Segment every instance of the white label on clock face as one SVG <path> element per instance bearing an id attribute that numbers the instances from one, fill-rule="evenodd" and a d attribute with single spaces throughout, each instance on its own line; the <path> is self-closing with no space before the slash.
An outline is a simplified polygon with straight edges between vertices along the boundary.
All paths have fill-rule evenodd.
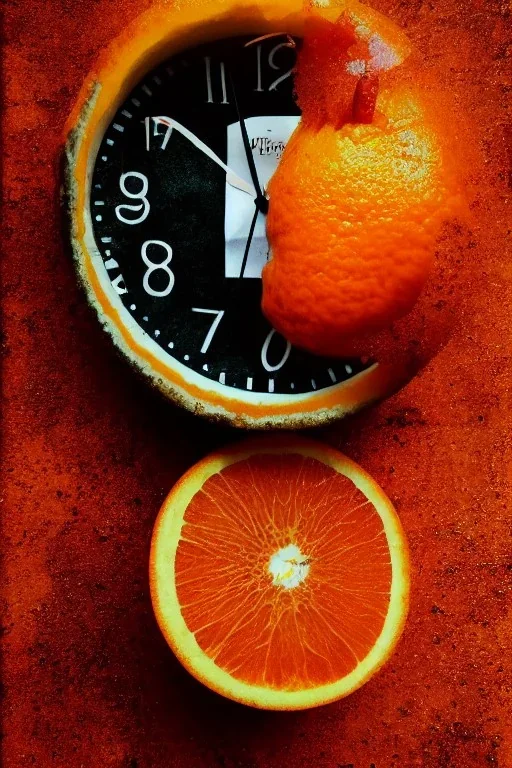
<path id="1" fill-rule="evenodd" d="M 230 278 L 260 278 L 262 270 L 268 258 L 268 242 L 266 236 L 265 217 L 262 213 L 258 216 L 243 275 L 241 275 L 245 249 L 255 208 L 254 199 L 248 194 L 226 183 L 225 230 L 225 277 Z M 277 166 L 284 147 L 300 120 L 300 116 L 254 116 L 245 120 L 260 185 L 265 188 Z M 245 151 L 239 121 L 228 126 L 227 133 L 227 166 L 241 177 L 250 181 L 251 177 Z"/>

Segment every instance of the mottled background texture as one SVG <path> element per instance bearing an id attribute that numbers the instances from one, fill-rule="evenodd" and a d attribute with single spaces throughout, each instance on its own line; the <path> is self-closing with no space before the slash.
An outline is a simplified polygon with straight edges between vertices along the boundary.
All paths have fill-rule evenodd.
<path id="1" fill-rule="evenodd" d="M 510 180 L 511 14 L 504 0 L 377 0 L 374 5 L 401 23 L 457 94 L 457 104 L 471 112 L 483 161 L 474 192 L 472 229 L 463 256 L 474 278 L 451 342 L 410 385 L 388 401 L 346 422 L 318 431 L 317 436 L 342 449 L 372 473 L 394 501 L 410 540 L 413 566 L 412 608 L 405 633 L 390 664 L 363 688 L 344 701 L 311 712 L 282 714 L 251 711 L 219 698 L 191 679 L 172 656 L 154 623 L 148 589 L 147 562 L 152 525 L 163 497 L 180 474 L 210 449 L 234 437 L 234 432 L 204 423 L 160 400 L 119 359 L 79 291 L 61 228 L 58 194 L 62 128 L 83 80 L 102 47 L 150 3 L 146 0 L 4 0 L 2 155 L 4 196 L 2 229 L 2 534 L 2 755 L 5 768 L 333 768 L 353 764 L 354 768 L 459 768 L 512 767 L 512 526 L 508 475 L 511 465 L 511 305 Z"/>

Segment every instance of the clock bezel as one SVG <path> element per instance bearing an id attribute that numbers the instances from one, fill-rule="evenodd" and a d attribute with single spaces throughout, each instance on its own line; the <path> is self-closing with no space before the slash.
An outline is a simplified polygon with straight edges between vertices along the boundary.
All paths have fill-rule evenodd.
<path id="1" fill-rule="evenodd" d="M 180 5 L 180 9 L 155 6 L 137 19 L 105 51 L 85 82 L 66 127 L 64 188 L 73 254 L 78 274 L 88 299 L 104 328 L 125 357 L 167 397 L 195 413 L 245 428 L 299 428 L 316 426 L 339 418 L 391 392 L 400 380 L 400 372 L 388 366 L 375 365 L 346 381 L 315 392 L 300 394 L 270 394 L 239 390 L 201 376 L 177 360 L 170 358 L 150 336 L 143 331 L 123 305 L 108 279 L 100 279 L 103 261 L 95 241 L 89 204 L 93 168 L 101 140 L 114 115 L 133 87 L 152 69 L 174 54 L 212 40 L 248 34 L 261 35 L 277 31 L 301 36 L 303 23 L 303 0 L 279 0 L 269 3 L 229 0 L 201 5 Z M 331 3 L 324 13 L 335 17 L 339 14 L 342 3 Z"/>

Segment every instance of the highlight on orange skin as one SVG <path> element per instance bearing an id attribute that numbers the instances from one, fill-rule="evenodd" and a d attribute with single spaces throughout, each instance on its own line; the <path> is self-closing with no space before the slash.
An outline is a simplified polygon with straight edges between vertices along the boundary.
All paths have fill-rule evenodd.
<path id="1" fill-rule="evenodd" d="M 335 24 L 310 11 L 306 16 L 302 46 L 298 56 L 295 74 L 295 86 L 302 115 L 302 125 L 317 130 L 328 123 L 338 127 L 351 120 L 355 78 L 346 69 L 350 61 L 369 58 L 368 45 L 363 41 L 358 42 L 354 24 L 344 12 Z"/>
<path id="2" fill-rule="evenodd" d="M 305 43 L 297 62 L 296 89 L 303 116 L 269 185 L 270 205 L 267 227 L 272 256 L 263 273 L 263 310 L 274 326 L 292 343 L 318 354 L 343 356 L 368 353 L 367 341 L 411 312 L 424 287 L 433 264 L 436 240 L 444 221 L 458 214 L 462 204 L 455 164 L 448 159 L 440 140 L 444 128 L 425 108 L 413 69 L 403 65 L 391 72 L 401 57 L 379 40 L 378 29 L 358 40 L 358 28 L 344 13 L 336 23 L 313 17 L 305 26 Z"/>

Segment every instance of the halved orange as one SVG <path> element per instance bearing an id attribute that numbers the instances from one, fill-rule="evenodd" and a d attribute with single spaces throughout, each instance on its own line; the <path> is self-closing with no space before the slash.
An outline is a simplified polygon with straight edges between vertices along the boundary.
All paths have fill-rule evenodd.
<path id="1" fill-rule="evenodd" d="M 343 697 L 364 684 L 389 657 L 399 637 L 406 618 L 409 589 L 409 558 L 404 533 L 390 500 L 370 476 L 344 455 L 319 443 L 294 436 L 281 436 L 270 439 L 251 439 L 205 458 L 185 474 L 166 499 L 154 527 L 150 561 L 150 582 L 154 610 L 162 632 L 177 657 L 196 678 L 222 695 L 257 708 L 289 710 L 318 706 Z"/>

